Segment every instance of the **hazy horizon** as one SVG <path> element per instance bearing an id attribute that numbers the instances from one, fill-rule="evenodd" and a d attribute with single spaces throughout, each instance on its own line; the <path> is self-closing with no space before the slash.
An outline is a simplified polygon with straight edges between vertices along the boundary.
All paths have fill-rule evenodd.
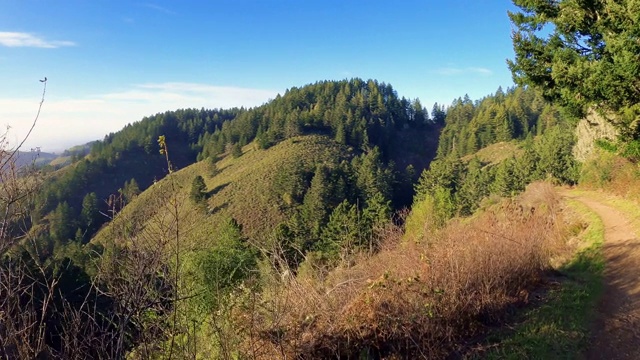
<path id="1" fill-rule="evenodd" d="M 432 3 L 411 1 L 400 4 L 331 1 L 327 2 L 266 1 L 168 2 L 131 3 L 124 1 L 111 1 L 48 3 L 25 1 L 0 4 L 0 74 L 3 79 L 0 89 L 0 125 L 11 125 L 11 137 L 19 138 L 25 135 L 37 111 L 43 86 L 38 80 L 47 77 L 47 93 L 38 124 L 25 148 L 40 146 L 45 151 L 60 151 L 72 146 L 99 139 L 149 115 L 181 108 L 220 108 L 258 106 L 288 89 L 323 80 L 337 80 L 356 77 L 390 83 L 402 97 L 419 98 L 427 108 L 435 102 L 448 105 L 456 98 L 468 94 L 473 100 L 513 84 L 504 60 L 513 56 L 507 12 L 514 6 L 507 0 L 488 3 L 467 1 Z"/>

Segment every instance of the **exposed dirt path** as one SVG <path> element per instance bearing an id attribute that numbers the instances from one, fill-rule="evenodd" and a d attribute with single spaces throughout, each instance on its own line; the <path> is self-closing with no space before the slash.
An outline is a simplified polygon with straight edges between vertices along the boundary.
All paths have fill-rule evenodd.
<path id="1" fill-rule="evenodd" d="M 598 313 L 593 329 L 589 347 L 585 359 L 640 359 L 640 238 L 635 234 L 631 225 L 624 215 L 614 208 L 584 194 L 567 196 L 585 204 L 601 217 L 605 227 L 605 242 L 603 248 L 603 252 L 606 262 L 604 274 L 604 293 L 598 308 Z"/>

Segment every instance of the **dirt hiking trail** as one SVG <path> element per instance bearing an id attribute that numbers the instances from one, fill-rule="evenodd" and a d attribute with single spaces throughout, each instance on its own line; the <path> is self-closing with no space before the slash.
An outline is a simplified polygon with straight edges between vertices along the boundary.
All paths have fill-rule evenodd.
<path id="1" fill-rule="evenodd" d="M 640 240 L 634 232 L 629 220 L 620 211 L 586 194 L 566 194 L 566 196 L 584 204 L 593 210 L 602 220 L 605 227 L 605 241 L 603 247 L 605 262 L 603 295 L 597 310 L 596 319 L 593 327 L 588 349 L 585 358 L 590 360 L 601 359 L 640 359 Z"/>

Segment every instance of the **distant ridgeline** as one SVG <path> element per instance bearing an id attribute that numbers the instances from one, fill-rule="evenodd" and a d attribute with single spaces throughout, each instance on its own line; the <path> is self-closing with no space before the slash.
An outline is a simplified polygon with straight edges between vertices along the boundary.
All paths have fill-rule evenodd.
<path id="1" fill-rule="evenodd" d="M 431 118 L 418 99 L 412 101 L 403 97 L 399 98 L 392 86 L 372 80 L 366 82 L 360 79 L 353 79 L 349 81 L 324 81 L 298 88 L 294 87 L 286 91 L 283 97 L 279 95 L 266 105 L 240 113 L 234 121 L 225 124 L 214 132 L 206 132 L 198 143 L 203 149 L 200 158 L 205 158 L 221 154 L 229 144 L 238 144 L 242 146 L 255 139 L 261 148 L 266 148 L 288 138 L 306 134 L 325 134 L 334 138 L 338 143 L 352 146 L 358 149 L 364 150 L 377 146 L 386 158 L 394 157 L 401 134 L 399 130 L 412 129 L 434 129 L 444 124 L 445 109 L 435 103 Z"/>
<path id="2" fill-rule="evenodd" d="M 435 104 L 431 116 L 418 100 L 400 99 L 391 85 L 369 80 L 354 79 L 347 81 L 324 81 L 298 88 L 292 88 L 264 105 L 250 109 L 210 110 L 185 109 L 157 114 L 130 125 L 94 144 L 88 156 L 52 174 L 37 199 L 34 220 L 38 223 L 46 219 L 51 227 L 50 234 L 55 242 L 63 243 L 72 240 L 87 242 L 107 219 L 98 213 L 108 211 L 107 198 L 121 193 L 126 201 L 168 173 L 166 160 L 159 152 L 157 140 L 160 135 L 165 135 L 172 169 L 180 169 L 202 159 L 216 161 L 220 155 L 227 154 L 255 140 L 258 148 L 267 148 L 291 137 L 309 134 L 325 135 L 339 143 L 350 146 L 358 152 L 367 152 L 376 148 L 385 162 L 402 171 L 410 164 L 414 182 L 421 170 L 426 168 L 435 154 L 439 130 L 444 123 L 445 113 L 443 107 Z M 410 195 L 399 201 L 400 205 L 409 205 Z"/>

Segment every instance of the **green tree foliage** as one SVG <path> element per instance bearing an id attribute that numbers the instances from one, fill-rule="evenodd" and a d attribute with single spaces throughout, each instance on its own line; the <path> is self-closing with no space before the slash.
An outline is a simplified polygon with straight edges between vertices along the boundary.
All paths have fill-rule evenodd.
<path id="1" fill-rule="evenodd" d="M 429 221 L 436 225 L 442 225 L 442 221 L 456 214 L 463 215 L 470 215 L 477 209 L 482 199 L 491 194 L 502 196 L 512 196 L 523 191 L 531 181 L 550 179 L 562 184 L 573 184 L 577 181 L 579 173 L 579 165 L 573 157 L 572 151 L 575 140 L 572 129 L 566 124 L 559 124 L 545 130 L 544 134 L 534 139 L 531 132 L 520 145 L 522 149 L 517 156 L 515 154 L 496 164 L 483 164 L 476 156 L 465 164 L 453 153 L 432 162 L 430 169 L 423 172 L 416 186 L 413 209 L 419 209 L 422 215 L 414 217 L 413 221 L 426 216 L 424 211 L 430 211 Z M 418 224 L 411 224 L 414 232 L 419 233 Z"/>
<path id="2" fill-rule="evenodd" d="M 93 192 L 86 195 L 82 203 L 82 208 L 80 216 L 81 225 L 84 230 L 84 234 L 92 234 L 96 232 L 100 225 L 104 222 L 103 217 L 104 217 L 100 212 L 99 208 L 98 199 L 96 193 Z M 88 241 L 88 238 L 84 238 L 84 241 Z"/>
<path id="3" fill-rule="evenodd" d="M 574 184 L 577 182 L 579 175 L 579 165 L 574 158 L 572 152 L 575 141 L 575 136 L 573 132 L 565 128 L 558 126 L 547 132 L 535 145 L 538 161 L 537 166 L 537 170 L 541 176 L 548 177 L 552 177 L 563 183 Z"/>
<path id="4" fill-rule="evenodd" d="M 303 218 L 314 237 L 318 237 L 322 227 L 326 222 L 331 208 L 330 203 L 332 196 L 332 185 L 330 181 L 330 169 L 322 165 L 318 165 L 315 170 L 310 186 L 304 197 L 302 209 Z"/>
<path id="5" fill-rule="evenodd" d="M 366 200 L 366 206 L 363 211 L 362 218 L 365 224 L 364 234 L 368 236 L 372 234 L 372 231 L 387 224 L 390 219 L 392 210 L 390 201 L 384 197 L 382 193 L 378 192 Z"/>
<path id="6" fill-rule="evenodd" d="M 494 181 L 492 185 L 492 193 L 502 196 L 507 197 L 511 196 L 525 189 L 520 187 L 521 183 L 516 176 L 516 162 L 514 158 L 510 157 L 498 164 L 497 167 Z"/>
<path id="7" fill-rule="evenodd" d="M 192 182 L 191 187 L 190 194 L 190 198 L 194 203 L 199 204 L 203 204 L 207 197 L 207 189 L 203 176 L 197 175 Z"/>
<path id="8" fill-rule="evenodd" d="M 55 242 L 63 244 L 70 240 L 74 239 L 75 228 L 74 214 L 73 210 L 68 203 L 64 202 L 59 204 L 50 216 L 50 233 L 52 238 Z"/>
<path id="9" fill-rule="evenodd" d="M 241 229 L 235 221 L 230 220 L 218 231 L 216 245 L 210 249 L 199 252 L 196 256 L 195 265 L 196 265 L 195 282 L 201 288 L 196 299 L 200 307 L 204 310 L 215 310 L 222 299 L 237 285 L 251 275 L 257 265 L 257 255 L 242 236 Z"/>
<path id="10" fill-rule="evenodd" d="M 287 264 L 278 264 L 282 269 L 279 270 L 297 269 L 303 261 L 306 254 L 311 248 L 312 243 L 308 241 L 309 237 L 306 231 L 306 227 L 302 223 L 299 212 L 295 212 L 291 219 L 287 222 L 279 224 L 274 231 L 275 252 L 278 253 Z"/>
<path id="11" fill-rule="evenodd" d="M 130 181 L 126 181 L 121 191 L 120 192 L 124 198 L 125 202 L 130 203 L 137 196 L 141 193 L 141 191 L 137 182 L 134 177 Z"/>
<path id="12" fill-rule="evenodd" d="M 61 203 L 66 201 L 72 209 L 81 209 L 83 197 L 93 191 L 99 199 L 106 199 L 122 188 L 126 202 L 130 202 L 136 192 L 121 184 L 134 179 L 141 191 L 167 174 L 167 161 L 159 152 L 158 137 L 166 133 L 166 141 L 171 143 L 171 168 L 179 169 L 191 164 L 197 159 L 215 159 L 230 149 L 235 157 L 240 155 L 240 145 L 256 140 L 259 148 L 267 148 L 289 137 L 308 134 L 325 134 L 352 148 L 356 154 L 368 153 L 371 160 L 363 159 L 366 170 L 355 167 L 363 190 L 356 193 L 363 205 L 365 198 L 376 192 L 371 190 L 376 187 L 388 199 L 405 199 L 403 205 L 408 205 L 406 197 L 398 196 L 393 185 L 394 169 L 389 160 L 403 161 L 400 170 L 409 165 L 407 159 L 422 159 L 416 167 L 420 172 L 432 157 L 434 145 L 426 142 L 436 138 L 439 126 L 431 118 L 418 100 L 400 98 L 390 85 L 371 80 L 354 79 L 342 81 L 322 81 L 299 88 L 293 87 L 263 106 L 250 109 L 206 110 L 187 109 L 160 113 L 143 119 L 107 136 L 92 146 L 90 155 L 63 170 L 50 178 L 38 198 L 34 218 L 43 219 Z M 335 174 L 331 181 L 340 181 L 337 191 L 356 190 L 355 182 Z M 442 117 L 444 109 L 436 105 L 438 118 Z M 374 176 L 385 180 L 376 180 L 367 174 L 369 170 L 375 171 Z M 409 150 L 409 140 L 413 139 L 414 146 Z M 330 210 L 339 203 L 341 199 L 331 205 Z M 106 211 L 106 205 L 100 204 L 101 210 Z M 304 194 L 294 194 L 300 200 Z M 234 144 L 232 149 L 227 148 L 228 144 Z"/>
<path id="13" fill-rule="evenodd" d="M 443 105 L 438 105 L 438 103 L 434 103 L 431 114 L 432 120 L 435 124 L 442 126 L 445 124 L 446 112 Z"/>
<path id="14" fill-rule="evenodd" d="M 386 199 L 392 198 L 392 186 L 395 180 L 392 167 L 384 164 L 380 150 L 376 146 L 374 148 L 358 157 L 354 158 L 352 165 L 355 172 L 357 189 L 359 189 L 359 199 L 366 202 L 366 200 L 380 193 Z"/>
<path id="15" fill-rule="evenodd" d="M 285 164 L 279 168 L 275 175 L 273 186 L 275 192 L 280 196 L 287 205 L 292 206 L 302 203 L 303 198 L 309 186 L 309 183 L 313 174 L 311 171 L 307 171 L 303 162 L 301 159 L 296 159 L 293 162 Z"/>
<path id="16" fill-rule="evenodd" d="M 350 145 L 362 150 L 377 146 L 384 155 L 395 152 L 393 144 L 400 140 L 397 136 L 399 131 L 409 127 L 424 132 L 436 132 L 437 126 L 418 100 L 400 99 L 395 91 L 390 85 L 371 80 L 356 79 L 340 81 L 322 81 L 299 88 L 295 87 L 288 89 L 283 96 L 278 96 L 268 104 L 241 113 L 231 122 L 226 123 L 201 137 L 197 144 L 203 148 L 201 158 L 222 153 L 226 144 L 238 142 L 242 137 L 248 141 L 257 140 L 258 147 L 263 149 L 291 137 L 313 133 L 329 134 L 339 143 Z M 442 108 L 438 107 L 438 119 L 442 118 Z"/>
<path id="17" fill-rule="evenodd" d="M 550 105 L 545 103 L 544 99 L 534 91 L 523 87 L 509 88 L 506 93 L 500 88 L 494 94 L 474 103 L 468 97 L 457 99 L 447 111 L 444 122 L 446 123 L 441 135 L 438 147 L 438 158 L 454 153 L 460 156 L 468 155 L 497 142 L 526 139 L 529 134 L 536 135 L 537 130 L 540 134 L 544 129 L 554 126 L 559 120 L 559 113 Z"/>
<path id="18" fill-rule="evenodd" d="M 442 188 L 449 189 L 454 194 L 456 193 L 462 181 L 463 172 L 464 170 L 462 161 L 456 155 L 450 155 L 442 159 L 438 159 L 432 162 L 429 170 L 425 170 L 421 175 L 417 185 L 416 186 L 416 198 L 420 198 L 425 196 L 428 194 L 433 194 L 437 188 Z"/>
<path id="19" fill-rule="evenodd" d="M 120 132 L 108 134 L 103 140 L 92 144 L 90 155 L 58 172 L 46 181 L 36 200 L 34 218 L 43 219 L 49 213 L 55 210 L 58 205 L 65 202 L 73 209 L 82 209 L 82 202 L 87 193 L 96 193 L 98 199 L 105 199 L 119 191 L 127 180 L 131 188 L 124 187 L 125 193 L 129 195 L 136 193 L 134 184 L 142 191 L 152 184 L 154 180 L 166 176 L 167 161 L 158 151 L 158 145 L 155 141 L 161 134 L 170 134 L 167 140 L 171 142 L 171 160 L 174 168 L 182 168 L 194 162 L 198 152 L 202 150 L 200 134 L 212 133 L 224 123 L 236 117 L 242 111 L 238 109 L 224 110 L 185 109 L 161 113 L 145 118 L 138 122 L 125 126 Z M 74 211 L 73 217 L 79 217 L 79 213 Z M 101 210 L 106 210 L 104 204 L 100 204 Z M 88 238 L 94 234 L 88 233 Z"/>
<path id="20" fill-rule="evenodd" d="M 217 158 L 215 157 L 207 157 L 206 160 L 208 173 L 210 177 L 214 177 L 220 173 L 220 170 L 217 165 Z"/>
<path id="21" fill-rule="evenodd" d="M 243 155 L 242 148 L 240 144 L 241 143 L 236 143 L 231 146 L 231 154 L 233 157 L 234 158 L 238 158 Z"/>
<path id="22" fill-rule="evenodd" d="M 578 115 L 582 115 L 590 107 L 600 107 L 620 114 L 617 124 L 624 136 L 637 138 L 639 134 L 640 100 L 638 55 L 640 51 L 640 43 L 637 39 L 640 31 L 640 2 L 633 0 L 607 1 L 603 0 L 581 1 L 513 0 L 520 10 L 509 14 L 515 30 L 512 36 L 516 59 L 507 61 L 517 84 L 532 85 L 542 90 L 546 97 L 558 101 Z"/>
<path id="23" fill-rule="evenodd" d="M 345 200 L 336 207 L 332 212 L 330 216 L 329 221 L 323 230 L 321 238 L 315 248 L 328 258 L 334 261 L 342 258 L 344 260 L 348 254 L 359 246 L 363 245 L 363 242 L 368 240 L 365 234 L 362 233 L 362 225 L 358 208 Z"/>
<path id="24" fill-rule="evenodd" d="M 460 214 L 465 216 L 470 215 L 476 210 L 480 201 L 490 193 L 489 185 L 493 182 L 491 170 L 483 167 L 483 165 L 477 157 L 475 157 L 467 163 L 466 173 L 459 190 L 456 195 Z"/>

